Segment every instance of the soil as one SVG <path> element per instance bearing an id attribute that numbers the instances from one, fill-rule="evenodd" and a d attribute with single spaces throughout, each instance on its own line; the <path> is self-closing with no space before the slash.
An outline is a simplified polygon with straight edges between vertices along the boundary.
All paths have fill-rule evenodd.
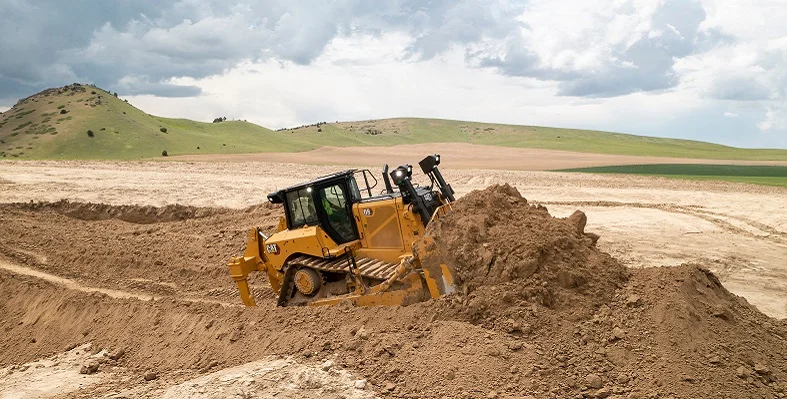
<path id="1" fill-rule="evenodd" d="M 0 205 L 0 255 L 8 267 L 0 268 L 0 330 L 0 366 L 15 373 L 23 365 L 91 343 L 92 352 L 123 355 L 98 365 L 94 375 L 111 375 L 97 383 L 58 391 L 62 397 L 192 397 L 266 394 L 287 397 L 334 397 L 517 398 L 697 398 L 701 397 L 744 398 L 784 397 L 787 374 L 787 323 L 764 315 L 743 298 L 730 293 L 710 270 L 694 263 L 671 267 L 628 268 L 606 253 L 583 214 L 567 210 L 565 218 L 553 218 L 544 206 L 525 199 L 511 185 L 470 192 L 457 201 L 455 211 L 428 228 L 438 248 L 457 271 L 464 293 L 405 307 L 359 308 L 344 306 L 321 308 L 278 308 L 264 279 L 253 281 L 260 307 L 241 307 L 223 262 L 241 251 L 250 226 L 273 227 L 280 210 L 267 206 L 233 209 L 95 205 L 66 203 Z M 322 366 L 329 360 L 346 373 L 327 379 Z M 112 296 L 92 289 L 98 287 L 138 294 Z M 33 271 L 66 279 L 42 278 Z M 264 373 L 279 375 L 267 382 Z"/>

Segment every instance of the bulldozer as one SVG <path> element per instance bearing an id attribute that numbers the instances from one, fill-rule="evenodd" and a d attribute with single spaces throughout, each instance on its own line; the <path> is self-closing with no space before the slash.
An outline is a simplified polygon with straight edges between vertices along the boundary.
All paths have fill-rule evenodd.
<path id="1" fill-rule="evenodd" d="M 377 189 L 378 179 L 367 169 L 351 169 L 324 176 L 271 193 L 266 197 L 270 203 L 283 205 L 285 216 L 281 217 L 276 232 L 268 237 L 258 226 L 251 229 L 244 255 L 232 257 L 228 264 L 230 275 L 237 284 L 242 302 L 248 306 L 257 306 L 249 284 L 249 275 L 254 272 L 266 273 L 271 289 L 277 294 L 277 306 L 307 305 L 311 306 L 332 305 L 348 302 L 357 306 L 406 305 L 453 293 L 456 289 L 452 270 L 438 259 L 429 257 L 430 247 L 434 247 L 434 241 L 425 235 L 425 227 L 451 211 L 455 193 L 439 171 L 440 155 L 435 154 L 426 156 L 418 165 L 431 183 L 423 186 L 413 181 L 413 166 L 407 163 L 390 171 L 387 164 L 382 167 L 383 188 Z"/>

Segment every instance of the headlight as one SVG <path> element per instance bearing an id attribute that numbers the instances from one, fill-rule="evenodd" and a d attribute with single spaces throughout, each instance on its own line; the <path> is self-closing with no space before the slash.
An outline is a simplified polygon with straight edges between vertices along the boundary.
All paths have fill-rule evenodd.
<path id="1" fill-rule="evenodd" d="M 440 157 L 437 153 L 432 155 L 429 155 L 419 162 L 419 164 L 423 172 L 423 173 L 427 174 L 431 173 L 434 169 L 440 162 Z"/>
<path id="2" fill-rule="evenodd" d="M 392 171 L 390 175 L 394 184 L 398 186 L 407 178 L 411 177 L 412 171 L 412 165 L 407 165 L 405 166 L 401 166 L 397 167 L 394 171 Z"/>

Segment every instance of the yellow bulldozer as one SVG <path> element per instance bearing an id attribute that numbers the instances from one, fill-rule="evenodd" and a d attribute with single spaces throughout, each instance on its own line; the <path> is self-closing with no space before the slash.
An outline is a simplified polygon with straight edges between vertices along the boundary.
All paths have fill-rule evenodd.
<path id="1" fill-rule="evenodd" d="M 412 165 L 402 165 L 389 172 L 388 164 L 383 167 L 382 176 L 385 188 L 375 190 L 379 180 L 367 169 L 352 169 L 328 175 L 269 194 L 267 198 L 272 204 L 283 204 L 285 216 L 281 218 L 276 232 L 269 237 L 258 227 L 251 230 L 244 255 L 233 257 L 229 263 L 230 274 L 237 284 L 243 304 L 256 306 L 248 281 L 249 273 L 262 272 L 266 274 L 271 287 L 277 295 L 278 306 L 301 305 L 333 305 L 346 301 L 359 306 L 392 305 L 405 305 L 452 293 L 456 290 L 452 271 L 437 259 L 429 259 L 429 250 L 434 241 L 424 235 L 426 226 L 451 210 L 455 192 L 439 172 L 440 156 L 435 154 L 424 158 L 419 165 L 431 183 L 426 187 L 412 181 Z"/>

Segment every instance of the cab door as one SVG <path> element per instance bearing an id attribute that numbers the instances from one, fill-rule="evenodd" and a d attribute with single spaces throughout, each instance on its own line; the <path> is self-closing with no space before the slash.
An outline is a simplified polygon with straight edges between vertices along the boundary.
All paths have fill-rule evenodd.
<path id="1" fill-rule="evenodd" d="M 343 182 L 336 182 L 336 183 L 324 185 L 317 187 L 315 196 L 316 207 L 320 208 L 318 213 L 322 220 L 321 224 L 323 228 L 337 244 L 342 244 L 358 239 L 358 234 L 352 212 L 352 207 L 349 201 L 348 190 Z"/>

